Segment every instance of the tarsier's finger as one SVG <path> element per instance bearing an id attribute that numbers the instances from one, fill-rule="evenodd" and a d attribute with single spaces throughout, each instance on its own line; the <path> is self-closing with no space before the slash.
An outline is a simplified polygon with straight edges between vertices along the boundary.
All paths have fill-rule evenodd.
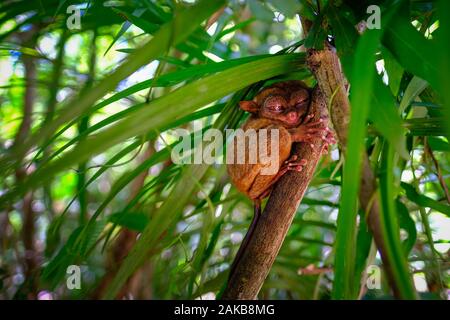
<path id="1" fill-rule="evenodd" d="M 322 118 L 318 120 L 310 123 L 307 123 L 305 126 L 308 128 L 320 126 L 322 128 L 328 128 L 328 120 L 326 118 Z"/>
<path id="2" fill-rule="evenodd" d="M 334 133 L 333 135 L 330 131 L 327 135 L 325 135 L 322 137 L 325 142 L 329 144 L 335 144 L 337 142 L 335 138 Z"/>
<path id="3" fill-rule="evenodd" d="M 309 128 L 305 131 L 309 134 L 311 134 L 319 132 L 323 132 L 323 131 L 327 132 L 326 127 L 321 127 L 323 128 Z"/>
<path id="4" fill-rule="evenodd" d="M 298 159 L 298 156 L 294 154 L 295 155 L 291 155 L 290 157 L 286 162 L 294 161 Z"/>
<path id="5" fill-rule="evenodd" d="M 292 166 L 294 167 L 290 167 L 287 169 L 291 171 L 295 171 L 299 172 L 303 170 L 303 166 Z"/>
<path id="6" fill-rule="evenodd" d="M 318 145 L 315 145 L 311 143 L 310 146 L 313 150 L 314 152 L 318 152 L 322 153 L 324 147 L 328 148 L 328 146 L 332 140 L 329 140 L 327 135 L 326 135 L 319 137 L 322 139 L 323 143 Z"/>
<path id="7" fill-rule="evenodd" d="M 315 115 L 313 114 L 309 114 L 305 117 L 304 122 L 310 121 L 308 120 L 312 119 Z"/>
<path id="8" fill-rule="evenodd" d="M 284 166 L 279 170 L 278 175 L 280 176 L 286 173 L 289 169 L 287 166 Z"/>
<path id="9" fill-rule="evenodd" d="M 301 160 L 294 162 L 290 162 L 288 163 L 288 167 L 297 166 L 303 166 L 307 164 L 307 161 L 305 159 L 301 159 Z"/>
<path id="10" fill-rule="evenodd" d="M 323 119 L 319 119 L 319 120 L 309 123 L 306 124 L 307 127 L 311 127 L 319 125 L 324 125 L 324 121 Z"/>
<path id="11" fill-rule="evenodd" d="M 326 138 L 324 139 L 327 144 L 335 144 L 337 142 L 334 137 L 330 137 L 332 138 Z"/>

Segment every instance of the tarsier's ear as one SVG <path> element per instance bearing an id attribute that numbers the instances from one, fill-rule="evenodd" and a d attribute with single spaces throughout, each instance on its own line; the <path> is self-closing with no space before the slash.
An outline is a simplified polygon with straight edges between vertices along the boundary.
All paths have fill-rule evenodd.
<path id="1" fill-rule="evenodd" d="M 256 102 L 249 100 L 251 101 L 240 101 L 239 104 L 240 108 L 245 111 L 252 113 L 257 113 L 259 108 Z"/>

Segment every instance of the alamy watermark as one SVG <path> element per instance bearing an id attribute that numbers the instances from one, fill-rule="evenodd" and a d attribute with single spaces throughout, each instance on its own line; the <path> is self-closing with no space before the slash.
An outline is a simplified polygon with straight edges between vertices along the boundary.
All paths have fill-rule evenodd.
<path id="1" fill-rule="evenodd" d="M 80 30 L 81 28 L 81 9 L 76 5 L 71 5 L 67 7 L 66 13 L 69 14 L 69 15 L 66 21 L 66 25 L 69 30 Z"/>
<path id="2" fill-rule="evenodd" d="M 80 266 L 76 265 L 71 265 L 67 267 L 66 272 L 68 276 L 66 280 L 66 285 L 67 289 L 72 290 L 77 289 L 81 289 L 81 270 Z"/>
<path id="3" fill-rule="evenodd" d="M 366 13 L 371 15 L 367 18 L 366 22 L 366 25 L 368 29 L 381 29 L 381 10 L 379 6 L 375 5 L 371 5 L 367 7 Z"/>
<path id="4" fill-rule="evenodd" d="M 81 8 L 77 5 L 69 5 L 66 10 L 66 13 L 70 16 L 68 16 L 66 21 L 66 25 L 69 30 L 81 30 Z M 377 5 L 369 5 L 366 10 L 366 13 L 371 15 L 366 19 L 366 27 L 369 29 L 381 29 L 381 8 Z"/>
<path id="5" fill-rule="evenodd" d="M 381 270 L 379 266 L 375 265 L 369 265 L 366 270 L 367 276 L 366 281 L 366 285 L 367 289 L 372 289 L 370 290 L 377 289 L 381 289 Z"/>
<path id="6" fill-rule="evenodd" d="M 279 171 L 280 130 L 275 128 L 271 129 L 248 130 L 238 129 L 226 129 L 224 136 L 221 130 L 211 128 L 204 131 L 198 130 L 192 136 L 188 130 L 184 129 L 175 129 L 175 135 L 182 140 L 171 149 L 171 159 L 176 164 L 224 164 L 224 159 L 226 164 L 261 164 L 261 169 L 260 174 L 265 175 L 274 175 Z M 227 146 L 226 150 L 225 159 L 224 158 L 223 146 L 225 141 L 230 141 Z"/>

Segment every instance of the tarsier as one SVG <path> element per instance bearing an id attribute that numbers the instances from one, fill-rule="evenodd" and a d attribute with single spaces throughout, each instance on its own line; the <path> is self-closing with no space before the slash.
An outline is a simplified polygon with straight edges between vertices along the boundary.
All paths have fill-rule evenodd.
<path id="1" fill-rule="evenodd" d="M 317 148 L 311 143 L 319 136 L 324 142 L 321 152 L 326 152 L 328 144 L 335 142 L 330 129 L 328 128 L 326 119 L 320 119 L 312 122 L 314 115 L 309 113 L 311 98 L 311 91 L 302 81 L 287 81 L 277 83 L 264 89 L 251 101 L 243 101 L 239 103 L 241 109 L 251 113 L 250 117 L 242 126 L 244 132 L 251 129 L 258 130 L 265 129 L 269 130 L 278 129 L 279 144 L 277 162 L 279 170 L 273 175 L 261 174 L 263 167 L 271 164 L 258 162 L 254 163 L 229 163 L 226 169 L 233 183 L 237 188 L 254 202 L 254 216 L 248 231 L 238 252 L 230 271 L 231 276 L 253 233 L 261 213 L 261 200 L 269 195 L 275 183 L 289 170 L 301 171 L 306 164 L 305 160 L 291 154 L 292 145 L 296 142 L 304 142 L 304 147 Z M 245 152 L 255 152 L 249 149 L 249 145 L 245 143 Z M 237 142 L 236 137 L 233 141 L 235 151 Z M 270 144 L 270 134 L 266 143 Z M 270 147 L 266 147 L 271 152 Z"/>

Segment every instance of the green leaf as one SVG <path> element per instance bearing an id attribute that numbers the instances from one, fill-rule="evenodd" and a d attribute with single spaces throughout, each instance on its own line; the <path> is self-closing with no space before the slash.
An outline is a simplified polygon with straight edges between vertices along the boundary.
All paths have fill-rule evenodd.
<path id="1" fill-rule="evenodd" d="M 291 18 L 293 17 L 299 12 L 300 8 L 300 4 L 298 1 L 294 0 L 285 0 L 281 1 L 273 0 L 269 0 L 269 4 L 270 3 L 280 12 L 285 16 Z"/>
<path id="2" fill-rule="evenodd" d="M 397 60 L 406 70 L 419 77 L 428 81 L 434 88 L 438 88 L 438 79 L 439 69 L 437 55 L 438 49 L 434 41 L 428 40 L 410 24 L 408 2 L 405 2 L 405 4 L 394 19 L 392 19 L 387 27 L 383 41 L 384 44 L 390 51 Z"/>
<path id="3" fill-rule="evenodd" d="M 104 54 L 105 56 L 113 46 L 121 36 L 123 36 L 132 24 L 132 22 L 130 21 L 126 21 L 116 35 L 113 40 L 107 48 Z M 115 11 L 115 12 L 122 13 L 123 15 L 127 15 L 124 12 L 118 9 L 114 8 L 111 9 Z M 140 15 L 144 12 L 142 9 L 139 9 L 135 11 L 135 14 Z M 155 31 L 155 30 L 156 29 L 152 30 Z"/>
<path id="4" fill-rule="evenodd" d="M 354 298 L 354 285 L 356 234 L 357 199 L 361 177 L 362 156 L 364 151 L 364 140 L 366 133 L 366 120 L 370 108 L 371 96 L 366 93 L 372 91 L 375 72 L 375 53 L 378 47 L 382 32 L 376 29 L 367 31 L 360 39 L 356 49 L 354 67 L 350 82 L 352 86 L 351 105 L 352 105 L 348 136 L 348 143 L 343 172 L 343 180 L 335 246 L 335 277 L 332 295 L 334 299 L 347 299 Z"/>
<path id="5" fill-rule="evenodd" d="M 324 42 L 327 36 L 326 19 L 325 21 L 324 15 L 323 13 L 316 17 L 310 30 L 305 40 L 304 46 L 307 48 L 313 48 L 319 50 L 323 48 Z"/>
<path id="6" fill-rule="evenodd" d="M 224 3 L 224 0 L 212 1 L 201 0 L 194 6 L 188 7 L 176 14 L 175 20 L 165 24 L 155 33 L 153 38 L 147 43 L 132 53 L 124 63 L 119 66 L 111 73 L 90 90 L 84 92 L 79 96 L 71 100 L 64 108 L 56 119 L 44 127 L 22 144 L 12 151 L 12 159 L 21 159 L 26 152 L 34 145 L 48 138 L 62 125 L 66 122 L 74 119 L 90 108 L 96 101 L 115 88 L 119 82 L 127 77 L 144 65 L 150 62 L 164 53 L 170 46 L 180 43 L 188 37 L 190 33 L 194 31 L 201 22 L 208 17 Z M 1 159 L 6 162 L 11 161 L 11 158 Z M 173 30 L 178 31 L 173 35 Z"/>
<path id="7" fill-rule="evenodd" d="M 404 230 L 408 233 L 408 236 L 402 243 L 404 250 L 406 256 L 408 256 L 415 244 L 417 239 L 417 232 L 415 223 L 410 214 L 406 206 L 401 202 L 398 197 L 396 201 L 396 206 L 398 214 L 398 219 L 400 228 Z"/>
<path id="8" fill-rule="evenodd" d="M 60 171 L 73 165 L 84 161 L 116 144 L 134 136 L 147 133 L 150 127 L 157 131 L 174 120 L 187 115 L 194 110 L 255 82 L 266 79 L 298 69 L 304 65 L 304 54 L 284 54 L 258 60 L 236 67 L 227 70 L 188 84 L 131 112 L 128 116 L 97 135 L 89 136 L 62 157 L 53 161 L 45 167 L 31 175 L 24 185 L 1 197 L 0 201 L 9 199 L 23 192 L 29 188 L 35 188 L 51 178 Z M 174 108 L 171 106 L 179 106 Z"/>
<path id="9" fill-rule="evenodd" d="M 47 59 L 47 57 L 42 55 L 39 51 L 33 48 L 23 46 L 9 45 L 0 45 L 0 51 L 13 52 L 19 52 L 26 56 L 28 56 L 43 59 Z"/>
<path id="10" fill-rule="evenodd" d="M 51 261 L 44 268 L 41 276 L 43 281 L 49 283 L 52 289 L 61 281 L 66 274 L 66 270 L 69 265 L 76 264 L 81 264 L 86 259 L 87 255 L 98 239 L 106 224 L 106 221 L 99 221 L 88 226 L 81 226 L 75 229 L 69 237 L 67 241 Z"/>
<path id="11" fill-rule="evenodd" d="M 222 285 L 227 281 L 228 275 L 228 271 L 226 270 L 221 272 L 220 272 L 217 276 L 210 280 L 206 282 L 200 287 L 198 289 L 193 295 L 193 297 L 198 297 L 206 293 L 211 292 L 215 292 L 219 291 Z"/>
<path id="12" fill-rule="evenodd" d="M 113 8 L 114 11 L 118 13 L 123 17 L 124 17 L 132 24 L 133 24 L 141 29 L 145 32 L 149 34 L 153 34 L 155 31 L 159 29 L 159 25 L 154 23 L 150 23 L 150 22 L 140 17 L 145 11 L 145 9 L 138 9 L 134 10 L 133 14 L 129 14 L 126 12 L 116 8 Z M 119 36 L 123 34 L 129 26 L 128 24 L 124 24 L 118 35 Z M 125 25 L 126 27 L 124 31 L 124 29 Z"/>
<path id="13" fill-rule="evenodd" d="M 270 22 L 274 19 L 274 14 L 265 4 L 260 2 L 261 1 L 253 0 L 249 0 L 248 3 L 250 9 L 254 16 L 258 19 L 263 21 Z"/>
<path id="14" fill-rule="evenodd" d="M 402 78 L 404 73 L 404 70 L 389 50 L 383 46 L 382 49 L 382 57 L 383 55 L 385 69 L 388 75 L 389 82 L 389 86 L 392 92 L 395 97 L 398 95 L 401 83 Z"/>
<path id="15" fill-rule="evenodd" d="M 401 182 L 401 186 L 404 190 L 408 199 L 413 202 L 420 206 L 425 207 L 431 208 L 444 214 L 450 217 L 450 206 L 446 205 L 426 196 L 417 192 L 413 186 L 405 182 Z"/>
<path id="16" fill-rule="evenodd" d="M 405 120 L 404 126 L 409 130 L 411 135 L 418 136 L 445 136 L 448 125 L 445 121 L 445 119 L 434 117 L 436 118 L 414 118 Z"/>
<path id="17" fill-rule="evenodd" d="M 138 104 L 115 114 L 99 122 L 94 125 L 89 127 L 83 134 L 80 134 L 75 137 L 58 149 L 45 159 L 45 161 L 41 162 L 41 166 L 45 165 L 49 161 L 55 158 L 60 155 L 64 151 L 76 143 L 84 138 L 85 136 L 103 128 L 125 117 L 129 113 L 138 108 L 144 104 Z M 201 111 L 194 112 L 188 115 L 170 123 L 166 126 L 159 131 L 163 132 L 169 129 L 189 122 L 204 117 L 209 116 L 216 113 L 219 113 L 223 106 L 223 104 L 217 104 L 217 105 L 199 110 Z M 157 136 L 157 132 L 153 131 L 148 134 L 146 140 L 153 139 Z M 70 124 L 56 134 L 54 138 L 61 135 L 64 131 L 70 128 Z M 47 144 L 41 149 L 45 149 L 49 144 Z M 51 138 L 51 142 L 55 141 Z M 37 159 L 37 156 L 34 158 Z"/>
<path id="18" fill-rule="evenodd" d="M 119 177 L 114 184 L 108 194 L 101 203 L 100 205 L 91 217 L 91 221 L 94 221 L 121 190 L 124 188 L 132 181 L 143 172 L 151 167 L 156 164 L 161 162 L 166 159 L 170 156 L 170 148 L 166 147 L 152 155 L 140 164 L 135 168 L 129 172 L 126 172 Z"/>
<path id="19" fill-rule="evenodd" d="M 360 223 L 357 238 L 356 258 L 355 263 L 355 277 L 354 284 L 355 286 L 353 295 L 356 296 L 360 293 L 360 282 L 361 276 L 363 272 L 367 265 L 367 259 L 370 253 L 371 246 L 373 237 L 369 230 L 368 226 L 366 222 L 364 212 L 360 212 Z"/>
<path id="20" fill-rule="evenodd" d="M 382 154 L 380 178 L 381 211 L 380 220 L 380 224 L 383 236 L 386 244 L 385 251 L 388 257 L 390 264 L 390 268 L 397 293 L 402 299 L 417 299 L 417 295 L 408 266 L 407 256 L 400 240 L 400 231 L 397 212 L 396 200 L 396 195 L 394 191 L 395 182 L 394 171 L 394 150 L 386 141 Z"/>
<path id="21" fill-rule="evenodd" d="M 162 87 L 173 86 L 182 82 L 197 78 L 228 69 L 231 67 L 237 66 L 264 58 L 270 57 L 270 55 L 259 55 L 229 60 L 217 63 L 209 63 L 195 66 L 185 69 L 165 74 L 158 77 L 149 79 L 131 86 L 126 89 L 121 91 L 106 99 L 94 106 L 92 112 L 100 109 L 116 101 L 117 101 L 137 92 L 153 87 Z"/>
<path id="22" fill-rule="evenodd" d="M 109 221 L 113 223 L 127 228 L 134 231 L 141 232 L 144 230 L 149 221 L 148 215 L 142 212 L 117 212 L 109 215 Z"/>
<path id="23" fill-rule="evenodd" d="M 402 121 L 395 104 L 395 100 L 384 85 L 382 83 L 380 78 L 376 75 L 374 83 L 374 88 L 372 91 L 372 101 L 369 115 L 369 119 L 373 122 L 376 129 L 394 145 L 398 153 L 406 159 L 409 157 L 405 143 L 405 130 L 402 126 Z M 341 13 L 343 9 L 330 5 L 328 12 L 328 17 L 332 25 L 335 38 L 336 47 L 342 64 L 347 75 L 351 75 L 353 66 L 354 58 L 355 45 L 358 39 L 358 34 L 355 28 L 345 16 Z"/>
<path id="24" fill-rule="evenodd" d="M 450 152 L 450 144 L 446 141 L 444 141 L 444 139 L 436 137 L 428 137 L 427 141 L 429 145 L 433 151 L 439 151 Z"/>
<path id="25" fill-rule="evenodd" d="M 418 77 L 414 76 L 409 83 L 405 91 L 400 104 L 400 112 L 404 112 L 409 105 L 413 102 L 415 98 L 419 95 L 427 88 L 428 84 L 426 81 Z"/>
<path id="26" fill-rule="evenodd" d="M 215 36 L 216 39 L 220 39 L 227 34 L 241 29 L 247 26 L 256 21 L 256 19 L 254 18 L 250 18 L 235 25 L 229 28 L 225 29 L 219 33 Z"/>
<path id="27" fill-rule="evenodd" d="M 406 148 L 406 137 L 405 139 L 406 132 L 395 101 L 388 87 L 383 84 L 381 79 L 379 76 L 375 76 L 373 85 L 374 85 L 371 96 L 372 100 L 369 113 L 369 118 L 373 123 L 378 132 L 379 132 L 394 146 L 397 153 L 405 159 L 409 159 L 409 154 Z"/>
<path id="28" fill-rule="evenodd" d="M 62 214 L 61 216 L 54 218 L 49 225 L 47 229 L 46 236 L 45 256 L 47 257 L 51 257 L 55 251 L 59 246 L 61 242 L 61 233 L 60 231 L 61 227 L 64 217 Z"/>
<path id="29" fill-rule="evenodd" d="M 303 17 L 311 21 L 312 21 L 316 18 L 315 9 L 310 1 L 300 1 L 300 6 L 299 13 L 300 17 Z"/>
<path id="30" fill-rule="evenodd" d="M 352 23 L 342 14 L 342 9 L 337 7 L 334 5 L 330 5 L 328 11 L 327 17 L 329 18 L 333 31 L 333 35 L 335 36 L 335 43 L 338 54 L 346 75 L 351 77 L 354 59 L 355 49 L 359 36 L 356 29 Z"/>
<path id="31" fill-rule="evenodd" d="M 437 48 L 439 72 L 437 76 L 439 85 L 438 90 L 443 100 L 444 106 L 444 113 L 447 125 L 446 128 L 446 135 L 449 140 L 450 138 L 450 126 L 447 124 L 450 123 L 450 91 L 447 86 L 450 82 L 450 63 L 449 59 L 450 53 L 450 46 L 449 42 L 450 36 L 450 2 L 445 0 L 440 0 L 438 4 L 439 26 L 437 38 Z"/>
<path id="32" fill-rule="evenodd" d="M 365 151 L 364 144 L 366 133 L 366 122 L 371 102 L 371 96 L 366 93 L 373 91 L 374 83 L 376 54 L 379 48 L 384 28 L 380 30 L 369 29 L 360 37 L 356 48 L 350 83 L 352 87 L 352 93 L 350 98 L 351 106 L 351 118 L 349 126 L 347 147 L 343 172 L 343 179 L 335 245 L 335 276 L 332 293 L 333 299 L 348 299 L 356 297 L 353 288 L 355 288 L 355 256 L 357 228 L 356 223 L 358 194 L 361 177 L 362 156 Z M 389 22 L 400 7 L 397 5 L 384 13 L 383 25 Z"/>
<path id="33" fill-rule="evenodd" d="M 158 209 L 154 214 L 152 219 L 143 232 L 128 256 L 124 261 L 118 273 L 108 288 L 104 298 L 109 299 L 115 297 L 117 293 L 128 278 L 145 260 L 149 258 L 149 250 L 158 244 L 165 230 L 167 230 L 181 213 L 187 202 L 197 190 L 198 186 L 198 182 L 204 175 L 208 169 L 208 165 L 202 164 L 185 167 L 181 177 L 169 196 Z M 214 127 L 223 130 L 225 127 L 230 128 L 237 126 L 238 121 L 233 120 L 237 114 L 242 114 L 240 110 L 235 108 L 235 105 L 245 97 L 245 93 L 239 92 L 232 97 L 225 108 L 229 112 L 223 112 L 219 118 L 214 122 Z"/>

